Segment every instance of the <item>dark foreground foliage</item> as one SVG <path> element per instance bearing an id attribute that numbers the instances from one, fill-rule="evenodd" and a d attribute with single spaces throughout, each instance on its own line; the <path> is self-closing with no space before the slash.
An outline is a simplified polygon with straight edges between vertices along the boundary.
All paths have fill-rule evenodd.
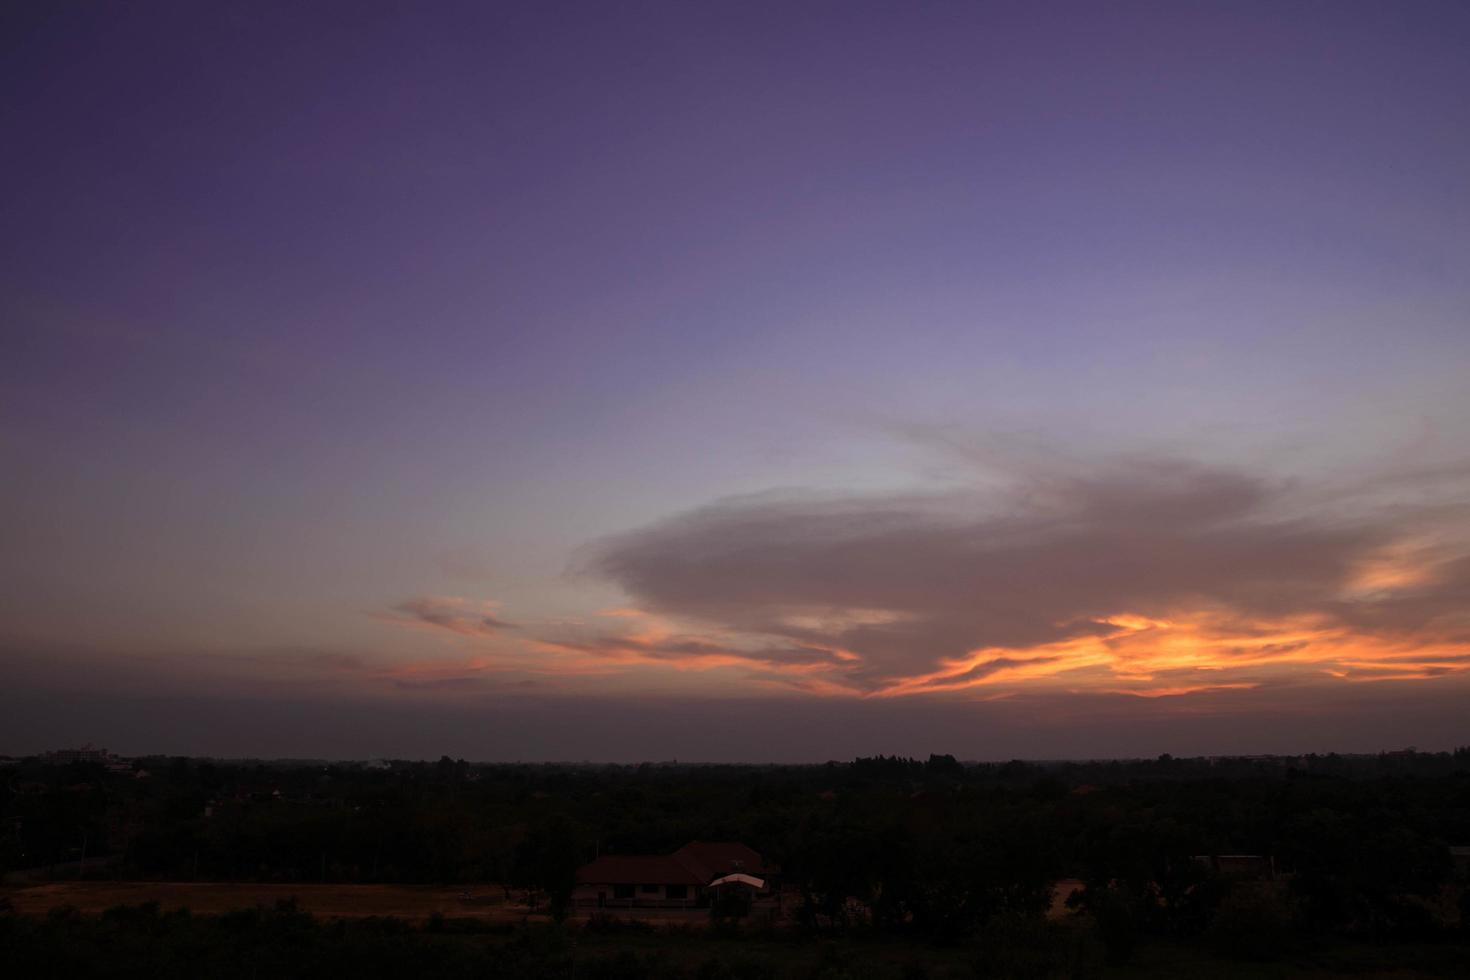
<path id="1" fill-rule="evenodd" d="M 474 920 L 438 921 L 420 929 L 394 919 L 321 921 L 283 901 L 272 908 L 254 908 L 214 917 L 161 912 L 155 904 L 115 908 L 93 918 L 62 908 L 39 920 L 0 913 L 0 954 L 9 976 L 44 978 L 291 978 L 324 977 L 547 978 L 629 980 L 646 977 L 673 980 L 763 980 L 781 978 L 912 980 L 923 977 L 1019 976 L 1064 977 L 1093 975 L 1098 963 L 1065 927 L 1034 924 L 1024 934 L 995 936 L 1006 948 L 941 951 L 857 942 L 746 939 L 737 934 L 697 932 L 657 933 L 651 926 L 568 928 L 554 926 L 490 927 Z"/>
<path id="2" fill-rule="evenodd" d="M 1470 948 L 1451 944 L 1361 947 L 1319 945 L 1265 962 L 1212 953 L 1208 946 L 1172 942 L 1153 947 L 1126 966 L 1111 964 L 1099 929 L 1086 918 L 1057 923 L 1034 918 L 994 920 L 965 944 L 939 946 L 866 936 L 816 940 L 791 933 L 782 938 L 732 931 L 659 930 L 651 926 L 490 926 L 478 920 L 442 920 L 420 928 L 396 919 L 318 920 L 285 901 L 273 907 L 245 909 L 222 916 L 194 916 L 185 911 L 162 913 L 155 904 L 118 908 L 90 918 L 62 908 L 43 918 L 25 918 L 0 910 L 0 961 L 7 976 L 31 978 L 160 978 L 378 978 L 431 977 L 446 980 L 642 980 L 1086 980 L 1103 977 L 1462 977 L 1470 960 Z"/>
<path id="3" fill-rule="evenodd" d="M 754 923 L 672 938 L 666 930 L 605 920 L 570 929 L 490 934 L 479 922 L 438 919 L 422 931 L 391 922 L 317 923 L 288 907 L 209 920 L 133 909 L 90 921 L 62 914 L 44 922 L 5 919 L 16 975 L 221 976 L 398 975 L 401 968 L 431 976 L 1088 976 L 1099 970 L 1141 970 L 1167 949 L 1262 976 L 1308 961 L 1324 949 L 1425 950 L 1430 975 L 1470 938 L 1470 897 L 1465 860 L 1470 839 L 1470 751 L 1261 759 L 1159 759 L 1121 762 L 965 764 L 945 755 L 922 760 L 881 757 L 811 766 L 571 765 L 476 765 L 453 760 L 375 765 L 138 760 L 129 772 L 21 760 L 0 783 L 0 868 L 19 876 L 270 882 L 501 883 L 559 921 L 567 913 L 574 869 L 597 853 L 665 853 L 692 839 L 744 841 L 781 867 L 782 923 L 762 934 Z M 1053 887 L 1062 878 L 1080 882 L 1065 923 L 1045 919 Z M 1227 873 L 1214 857 L 1254 855 L 1256 874 Z"/>

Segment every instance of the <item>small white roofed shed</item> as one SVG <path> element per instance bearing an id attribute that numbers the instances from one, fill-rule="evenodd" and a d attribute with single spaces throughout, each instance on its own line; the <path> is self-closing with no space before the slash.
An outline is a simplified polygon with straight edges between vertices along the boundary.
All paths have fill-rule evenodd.
<path id="1" fill-rule="evenodd" d="M 716 887 L 728 884 L 744 884 L 759 891 L 765 889 L 765 883 L 763 879 L 742 873 L 731 873 L 711 881 L 707 887 Z"/>

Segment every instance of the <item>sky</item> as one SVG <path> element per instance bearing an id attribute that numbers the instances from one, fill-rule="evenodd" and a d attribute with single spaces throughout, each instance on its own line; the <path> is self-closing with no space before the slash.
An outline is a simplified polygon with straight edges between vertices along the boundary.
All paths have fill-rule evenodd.
<path id="1" fill-rule="evenodd" d="M 10 3 L 0 14 L 0 507 L 0 753 L 93 742 L 121 752 L 351 758 L 452 756 L 486 760 L 820 761 L 882 752 L 992 759 L 1444 749 L 1470 737 L 1470 115 L 1470 9 L 1460 3 L 446 3 Z"/>

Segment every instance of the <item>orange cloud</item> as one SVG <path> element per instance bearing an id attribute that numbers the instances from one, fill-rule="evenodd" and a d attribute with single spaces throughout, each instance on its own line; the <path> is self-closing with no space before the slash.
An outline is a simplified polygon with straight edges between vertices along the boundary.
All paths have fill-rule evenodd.
<path id="1" fill-rule="evenodd" d="M 1210 690 L 1258 687 L 1260 681 L 1243 675 L 1325 674 L 1343 680 L 1426 679 L 1470 671 L 1470 647 L 1458 642 L 1430 642 L 1422 638 L 1388 639 L 1352 631 L 1311 616 L 1241 623 L 1210 610 L 1158 619 L 1124 613 L 1102 620 L 1116 631 L 1015 650 L 988 648 L 947 663 L 939 670 L 899 680 L 875 693 L 880 696 L 895 696 L 983 687 L 1059 686 L 1144 696 L 1177 695 Z M 1207 672 L 1217 678 L 1204 683 L 1178 684 L 1180 674 Z M 1125 687 L 1108 686 L 1108 680 L 1129 682 Z"/>
<path id="2" fill-rule="evenodd" d="M 1146 698 L 1173 697 L 1196 693 L 1226 690 L 1243 690 L 1254 689 L 1260 685 L 1255 683 L 1244 682 L 1240 683 L 1188 685 L 1169 687 L 1134 689 L 1116 689 L 1105 692 Z"/>
<path id="3" fill-rule="evenodd" d="M 780 638 L 715 634 L 631 607 L 616 609 L 608 618 L 627 624 L 622 630 L 600 631 L 563 622 L 561 635 L 501 635 L 501 628 L 479 624 L 486 610 L 462 600 L 435 600 L 432 604 L 399 606 L 416 616 L 400 625 L 448 632 L 476 642 L 480 651 L 468 657 L 413 661 L 366 672 L 366 676 L 401 685 L 449 687 L 492 675 L 541 677 L 553 682 L 638 672 L 643 683 L 656 685 L 659 670 L 675 674 L 719 672 L 723 691 L 778 689 L 817 696 L 891 698 L 984 691 L 984 699 L 1004 698 L 1025 690 L 1107 693 L 1152 698 L 1249 689 L 1298 677 L 1329 677 L 1340 683 L 1434 679 L 1470 671 L 1470 647 L 1454 640 L 1432 641 L 1420 636 L 1386 637 L 1358 631 L 1319 613 L 1249 620 L 1214 607 L 1175 611 L 1165 618 L 1125 611 L 1092 621 L 1082 634 L 1050 643 L 977 649 L 962 657 L 943 660 L 936 669 L 873 683 L 864 676 L 866 661 L 860 652 L 834 645 L 782 642 Z M 891 617 L 867 615 L 869 622 L 893 622 Z"/>
<path id="4" fill-rule="evenodd" d="M 1169 697 L 1306 683 L 1429 682 L 1470 672 L 1470 542 L 1454 532 L 1457 510 L 1425 506 L 1388 509 L 1380 498 L 1391 486 L 1316 488 L 1172 459 L 1128 459 L 1054 473 L 1019 474 L 1013 491 L 879 497 L 756 496 L 718 502 L 601 543 L 588 571 L 620 586 L 629 600 L 590 617 L 507 624 L 494 606 L 452 597 L 412 599 L 393 608 L 390 622 L 458 639 L 489 665 L 551 680 L 593 676 L 730 694 L 773 689 L 824 696 L 885 699 L 918 696 L 1004 697 L 1020 690 Z"/>

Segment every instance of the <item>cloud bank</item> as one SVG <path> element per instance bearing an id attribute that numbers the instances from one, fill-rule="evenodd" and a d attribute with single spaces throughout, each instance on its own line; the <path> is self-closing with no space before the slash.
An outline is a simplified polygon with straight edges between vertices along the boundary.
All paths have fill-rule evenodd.
<path id="1" fill-rule="evenodd" d="M 758 675 L 869 696 L 1042 684 L 1153 695 L 1291 682 L 1307 676 L 1354 680 L 1443 676 L 1470 667 L 1470 554 L 1452 532 L 1458 508 L 1394 486 L 1393 497 L 1416 500 L 1414 507 L 1382 507 L 1384 485 L 1316 487 L 1182 460 L 1152 458 L 1022 473 L 1003 488 L 903 496 L 826 496 L 774 494 L 724 500 L 600 543 L 587 569 L 621 586 L 638 609 L 666 624 L 682 624 L 681 639 L 663 641 L 654 657 L 699 659 L 695 636 L 716 636 L 721 657 L 746 657 Z M 806 651 L 796 665 L 757 651 L 774 647 Z"/>
<path id="2" fill-rule="evenodd" d="M 495 600 L 418 595 L 371 614 L 389 632 L 379 649 L 104 650 L 49 648 L 15 638 L 0 645 L 14 685 L 40 713 L 7 729 L 13 744 L 70 729 L 100 738 L 118 730 L 140 745 L 164 747 L 170 733 L 127 720 L 152 702 L 209 719 L 231 711 L 294 718 L 305 742 L 335 753 L 381 735 L 385 745 L 443 738 L 485 758 L 827 758 L 872 751 L 955 751 L 978 758 L 1206 751 L 1283 751 L 1455 744 L 1470 686 L 1470 517 L 1463 466 L 1312 484 L 1173 458 L 1025 467 L 941 493 L 823 495 L 787 491 L 721 500 L 593 544 L 581 570 L 625 592 L 622 606 L 574 615 L 501 617 Z M 243 727 L 219 743 L 259 752 L 259 734 Z M 359 725 L 345 743 L 332 741 L 339 725 Z M 690 719 L 708 737 L 689 740 Z"/>

